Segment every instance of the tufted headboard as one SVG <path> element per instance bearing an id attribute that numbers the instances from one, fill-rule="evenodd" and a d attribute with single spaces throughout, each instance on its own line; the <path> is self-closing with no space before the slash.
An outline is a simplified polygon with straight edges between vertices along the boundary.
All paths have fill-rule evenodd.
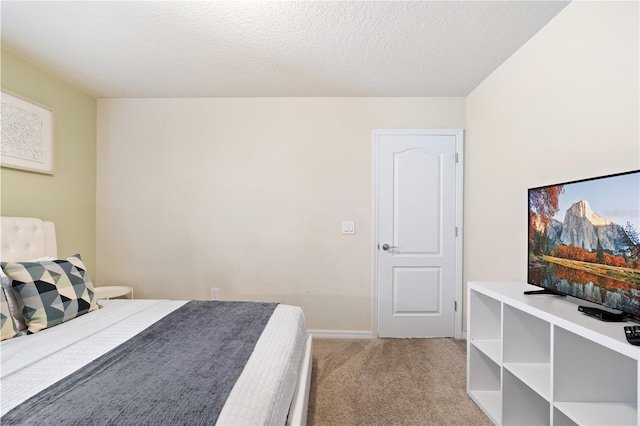
<path id="1" fill-rule="evenodd" d="M 53 222 L 45 222 L 37 218 L 15 217 L 0 217 L 0 261 L 22 261 L 31 260 L 46 256 L 57 257 L 57 250 L 55 228 Z"/>

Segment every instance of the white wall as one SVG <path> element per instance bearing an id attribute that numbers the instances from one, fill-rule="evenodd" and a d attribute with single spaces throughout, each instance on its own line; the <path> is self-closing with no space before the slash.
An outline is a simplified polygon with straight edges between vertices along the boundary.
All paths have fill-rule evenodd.
<path id="1" fill-rule="evenodd" d="M 465 100 L 461 98 L 238 98 L 234 99 L 104 99 L 98 101 L 97 281 L 102 285 L 127 283 L 135 287 L 136 298 L 208 299 L 211 287 L 218 287 L 222 299 L 272 300 L 303 306 L 309 328 L 336 330 L 371 330 L 372 278 L 372 130 L 378 128 L 465 128 Z M 356 236 L 341 236 L 340 225 L 343 220 L 356 220 Z"/>
<path id="2" fill-rule="evenodd" d="M 472 92 L 467 99 L 467 118 L 465 194 L 465 280 L 526 280 L 527 234 L 527 188 L 636 169 L 640 168 L 639 81 L 639 19 L 638 2 L 574 2 L 568 6 L 524 46 Z"/>

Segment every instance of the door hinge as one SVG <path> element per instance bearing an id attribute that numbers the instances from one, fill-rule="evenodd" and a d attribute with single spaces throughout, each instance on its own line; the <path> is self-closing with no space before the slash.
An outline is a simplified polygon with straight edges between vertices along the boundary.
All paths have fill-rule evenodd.
<path id="1" fill-rule="evenodd" d="M 454 301 L 454 311 L 457 311 L 457 301 Z"/>
<path id="2" fill-rule="evenodd" d="M 459 155 L 457 151 L 455 154 L 455 162 L 458 163 L 459 161 Z"/>
<path id="3" fill-rule="evenodd" d="M 458 228 L 456 225 L 455 230 L 455 237 L 458 237 Z"/>

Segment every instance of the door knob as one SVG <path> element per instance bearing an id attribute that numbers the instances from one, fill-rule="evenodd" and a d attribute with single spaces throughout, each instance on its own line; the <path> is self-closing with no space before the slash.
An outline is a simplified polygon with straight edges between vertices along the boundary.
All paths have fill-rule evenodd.
<path id="1" fill-rule="evenodd" d="M 386 251 L 390 250 L 388 249 L 394 249 L 398 247 L 394 246 L 390 246 L 390 245 L 386 243 L 382 245 L 382 249 Z"/>

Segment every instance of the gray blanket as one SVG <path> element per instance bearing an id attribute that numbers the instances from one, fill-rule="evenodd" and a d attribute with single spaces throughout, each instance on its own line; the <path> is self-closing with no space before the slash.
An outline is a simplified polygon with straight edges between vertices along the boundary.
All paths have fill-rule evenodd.
<path id="1" fill-rule="evenodd" d="M 68 425 L 173 425 L 184 424 L 195 425 L 214 424 L 228 396 L 277 304 L 242 302 L 191 301 L 116 348 L 11 410 L 0 419 L 3 426 L 16 424 L 33 425 L 63 424 Z"/>

